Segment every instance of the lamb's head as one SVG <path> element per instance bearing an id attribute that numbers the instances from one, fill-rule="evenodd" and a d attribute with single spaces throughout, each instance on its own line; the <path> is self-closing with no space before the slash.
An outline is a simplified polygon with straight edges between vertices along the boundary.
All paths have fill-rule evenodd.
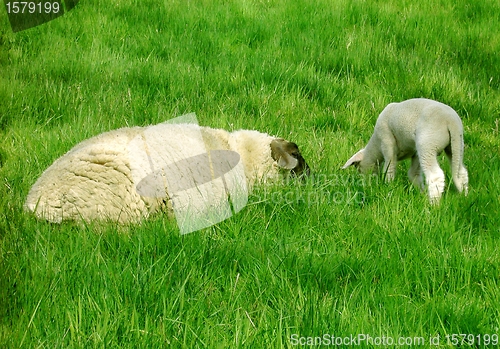
<path id="1" fill-rule="evenodd" d="M 307 176 L 310 174 L 310 169 L 304 158 L 302 156 L 300 151 L 298 147 L 295 143 L 289 142 L 281 138 L 277 138 L 272 141 L 270 145 L 271 149 L 271 156 L 276 162 L 278 166 L 285 169 L 290 170 L 291 175 L 296 177 Z"/>
<path id="2" fill-rule="evenodd" d="M 371 157 L 366 155 L 366 148 L 363 148 L 356 153 L 346 162 L 342 168 L 343 169 L 353 166 L 358 169 L 359 173 L 368 173 L 377 172 L 379 169 L 380 161 L 377 159 L 373 161 L 373 156 Z"/>
<path id="3" fill-rule="evenodd" d="M 342 168 L 343 169 L 345 169 L 351 166 L 354 166 L 359 169 L 360 164 L 364 157 L 364 155 L 365 149 L 363 148 L 356 153 L 346 162 Z"/>

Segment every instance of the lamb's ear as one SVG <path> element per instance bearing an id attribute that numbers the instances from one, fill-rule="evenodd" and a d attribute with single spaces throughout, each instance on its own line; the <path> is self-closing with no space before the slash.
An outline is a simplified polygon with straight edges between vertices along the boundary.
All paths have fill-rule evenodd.
<path id="1" fill-rule="evenodd" d="M 294 151 L 298 151 L 298 146 L 281 138 L 277 138 L 272 141 L 270 145 L 271 147 L 271 154 L 272 158 L 276 161 L 279 167 L 291 170 L 297 167 L 300 161 L 294 156 L 293 157 Z"/>
<path id="2" fill-rule="evenodd" d="M 363 148 L 355 154 L 346 162 L 342 168 L 343 169 L 345 169 L 353 165 L 356 166 L 360 163 L 364 156 L 364 151 L 365 149 Z"/>

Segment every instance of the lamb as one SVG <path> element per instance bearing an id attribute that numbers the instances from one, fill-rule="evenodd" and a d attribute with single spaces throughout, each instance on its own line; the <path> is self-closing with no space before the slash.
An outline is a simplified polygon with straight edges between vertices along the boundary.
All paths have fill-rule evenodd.
<path id="1" fill-rule="evenodd" d="M 354 164 L 364 174 L 378 169 L 380 162 L 384 161 L 383 172 L 387 181 L 392 181 L 395 177 L 397 161 L 411 157 L 412 161 L 408 173 L 411 182 L 421 189 L 425 189 L 423 177 L 424 175 L 430 202 L 435 204 L 439 202 L 445 187 L 445 176 L 438 163 L 437 156 L 444 150 L 450 162 L 453 181 L 458 191 L 467 195 L 468 189 L 468 173 L 463 164 L 464 145 L 463 136 L 463 126 L 459 116 L 452 108 L 442 103 L 430 99 L 416 98 L 397 103 L 391 103 L 382 111 L 377 120 L 373 134 L 365 148 L 361 149 L 348 160 L 343 167 L 343 170 Z"/>
<path id="2" fill-rule="evenodd" d="M 163 123 L 147 127 L 123 128 L 101 134 L 82 142 L 58 159 L 43 173 L 30 190 L 24 206 L 27 211 L 34 213 L 36 217 L 57 223 L 67 220 L 85 221 L 106 220 L 123 224 L 136 223 L 156 213 L 163 212 L 171 213 L 173 205 L 190 204 L 194 194 L 207 196 L 221 204 L 228 201 L 227 195 L 216 194 L 202 182 L 192 188 L 185 184 L 197 178 L 204 178 L 215 170 L 212 164 L 204 168 L 198 162 L 203 163 L 207 153 L 214 157 L 221 152 L 231 155 L 237 164 L 235 174 L 219 182 L 219 186 L 224 185 L 233 195 L 235 185 L 245 189 L 247 184 L 250 188 L 258 182 L 272 182 L 283 178 L 283 171 L 295 176 L 308 175 L 309 169 L 296 144 L 252 130 L 242 130 L 233 132 L 190 124 L 177 124 Z M 169 170 L 183 162 L 188 165 L 181 174 L 177 167 L 180 187 L 177 193 L 163 190 L 163 194 L 154 192 L 168 177 Z M 159 168 L 160 161 L 174 165 Z M 192 159 L 190 164 L 182 159 Z M 176 202 L 172 196 L 181 197 Z M 234 164 L 225 170 L 229 171 Z M 186 212 L 185 219 L 189 220 Z"/>

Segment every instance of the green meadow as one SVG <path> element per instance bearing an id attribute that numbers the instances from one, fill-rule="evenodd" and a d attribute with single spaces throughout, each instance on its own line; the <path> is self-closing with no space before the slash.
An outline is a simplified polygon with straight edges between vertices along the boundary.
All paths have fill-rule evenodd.
<path id="1" fill-rule="evenodd" d="M 59 19 L 13 34 L 4 5 L 0 8 L 0 348 L 283 348 L 327 346 L 373 348 L 419 347 L 423 348 L 496 347 L 500 333 L 500 5 L 499 0 L 412 0 L 174 0 L 168 1 L 84 0 Z M 22 210 L 29 188 L 53 161 L 84 139 L 118 127 L 155 124 L 194 111 L 201 125 L 230 130 L 253 129 L 297 142 L 314 175 L 305 182 L 255 188 L 245 209 L 227 220 L 191 234 L 180 235 L 176 224 L 163 215 L 126 228 L 110 224 L 47 224 Z M 376 177 L 362 177 L 354 169 L 340 170 L 345 161 L 368 142 L 378 115 L 388 103 L 416 97 L 436 99 L 453 107 L 464 121 L 465 165 L 469 172 L 469 196 L 460 195 L 452 185 L 446 157 L 439 158 L 448 179 L 441 205 L 433 206 L 407 179 L 408 162 L 400 163 L 396 180 L 388 185 Z"/>

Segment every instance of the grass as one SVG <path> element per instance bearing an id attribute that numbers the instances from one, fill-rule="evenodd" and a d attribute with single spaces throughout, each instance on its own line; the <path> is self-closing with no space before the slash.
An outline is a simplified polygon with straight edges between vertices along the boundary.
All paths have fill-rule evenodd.
<path id="1" fill-rule="evenodd" d="M 440 336 L 440 347 L 448 347 L 445 336 L 460 333 L 479 335 L 500 333 L 500 209 L 499 123 L 500 115 L 500 33 L 500 4 L 493 0 L 458 3 L 450 0 L 432 1 L 280 1 L 87 1 L 82 1 L 63 17 L 28 30 L 12 34 L 4 7 L 0 7 L 0 223 L 0 346 L 10 348 L 119 348 L 156 347 L 202 348 L 295 347 L 294 337 L 369 335 L 373 337 L 424 337 L 429 348 L 431 336 Z M 189 112 L 196 112 L 200 124 L 232 130 L 242 128 L 255 129 L 296 141 L 316 175 L 306 183 L 256 189 L 244 211 L 208 229 L 180 236 L 174 223 L 161 216 L 125 229 L 110 225 L 47 224 L 23 212 L 22 205 L 32 184 L 53 161 L 83 139 L 117 127 L 156 123 Z M 410 186 L 404 174 L 409 164 L 403 163 L 396 181 L 388 185 L 375 178 L 362 178 L 352 171 L 340 171 L 340 166 L 368 140 L 379 112 L 387 103 L 414 97 L 434 98 L 454 107 L 464 121 L 466 146 L 465 163 L 469 171 L 471 192 L 464 198 L 449 185 L 440 207 L 431 207 L 423 195 Z M 360 347 L 376 347 L 375 343 L 364 343 Z"/>

